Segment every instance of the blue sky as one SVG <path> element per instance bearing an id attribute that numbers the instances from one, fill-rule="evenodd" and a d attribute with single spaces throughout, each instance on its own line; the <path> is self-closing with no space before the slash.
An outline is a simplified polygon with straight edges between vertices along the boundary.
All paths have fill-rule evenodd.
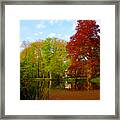
<path id="1" fill-rule="evenodd" d="M 54 37 L 62 39 L 66 41 L 69 41 L 70 40 L 70 36 L 71 36 L 76 33 L 75 32 L 76 21 L 78 20 L 21 20 L 20 23 L 20 39 L 21 43 L 23 41 L 27 41 L 31 42 L 36 41 L 40 39 L 42 39 L 42 40 L 46 38 L 51 37 L 51 38 Z"/>

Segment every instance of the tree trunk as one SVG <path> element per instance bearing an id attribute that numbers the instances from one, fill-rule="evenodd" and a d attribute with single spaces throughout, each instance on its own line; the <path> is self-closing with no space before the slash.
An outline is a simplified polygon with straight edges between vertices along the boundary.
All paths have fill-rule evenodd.
<path id="1" fill-rule="evenodd" d="M 50 72 L 50 87 L 51 89 L 52 80 L 51 82 L 52 76 Z"/>

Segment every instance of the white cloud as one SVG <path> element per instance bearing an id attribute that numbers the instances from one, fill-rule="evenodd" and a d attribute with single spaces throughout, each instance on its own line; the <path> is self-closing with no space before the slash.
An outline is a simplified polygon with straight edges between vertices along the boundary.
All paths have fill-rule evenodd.
<path id="1" fill-rule="evenodd" d="M 65 35 L 64 38 L 65 39 L 68 41 L 70 40 L 71 35 Z"/>
<path id="2" fill-rule="evenodd" d="M 72 28 L 75 32 L 76 25 L 77 27 L 77 22 L 75 21 L 74 20 L 72 27 Z"/>
<path id="3" fill-rule="evenodd" d="M 50 23 L 53 24 L 54 22 L 54 20 L 50 20 Z"/>
<path id="4" fill-rule="evenodd" d="M 30 37 L 26 37 L 27 40 L 30 40 L 32 38 Z"/>
<path id="5" fill-rule="evenodd" d="M 42 35 L 44 33 L 42 32 L 37 32 L 39 33 L 34 33 L 35 36 Z"/>
<path id="6" fill-rule="evenodd" d="M 34 33 L 35 36 L 38 36 L 38 33 Z"/>
<path id="7" fill-rule="evenodd" d="M 58 20 L 50 20 L 50 24 L 54 24 L 58 22 Z"/>
<path id="8" fill-rule="evenodd" d="M 24 40 L 28 45 L 29 43 L 30 42 L 34 39 L 31 37 L 26 37 L 26 39 Z"/>
<path id="9" fill-rule="evenodd" d="M 57 35 L 55 33 L 51 33 L 47 36 L 51 37 L 55 37 Z"/>
<path id="10" fill-rule="evenodd" d="M 47 27 L 43 24 L 40 23 L 36 25 L 36 28 L 41 29 L 39 28 L 43 28 Z"/>
<path id="11" fill-rule="evenodd" d="M 42 33 L 44 32 L 39 32 L 40 35 L 44 34 Z"/>
<path id="12" fill-rule="evenodd" d="M 68 38 L 68 36 L 66 35 L 63 37 Z"/>
<path id="13" fill-rule="evenodd" d="M 63 36 L 61 34 L 57 34 L 58 38 L 59 37 Z"/>
<path id="14" fill-rule="evenodd" d="M 65 35 L 65 38 L 70 38 L 72 36 L 70 35 Z"/>

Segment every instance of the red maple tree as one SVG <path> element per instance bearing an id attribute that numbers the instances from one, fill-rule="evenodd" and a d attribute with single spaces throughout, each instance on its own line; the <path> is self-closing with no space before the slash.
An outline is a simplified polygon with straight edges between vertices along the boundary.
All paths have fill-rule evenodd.
<path id="1" fill-rule="evenodd" d="M 95 20 L 78 20 L 77 23 L 76 29 L 76 33 L 72 36 L 70 38 L 70 42 L 68 42 L 66 48 L 68 52 L 68 56 L 71 60 L 71 63 L 69 68 L 68 69 L 68 75 L 74 77 L 88 76 L 87 77 L 87 82 L 88 82 L 94 77 L 98 76 L 100 73 L 100 37 L 98 33 L 100 33 L 99 25 L 97 25 Z"/>

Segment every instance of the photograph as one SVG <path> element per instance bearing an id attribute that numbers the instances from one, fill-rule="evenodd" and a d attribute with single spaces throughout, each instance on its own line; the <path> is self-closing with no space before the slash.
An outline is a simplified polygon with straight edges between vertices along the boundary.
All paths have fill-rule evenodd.
<path id="1" fill-rule="evenodd" d="M 19 21 L 20 31 L 20 45 L 19 43 L 20 51 L 20 100 L 100 100 L 100 20 L 88 19 L 65 19 L 61 20 L 57 19 L 46 19 L 34 20 L 30 19 L 24 20 L 24 19 Z"/>

